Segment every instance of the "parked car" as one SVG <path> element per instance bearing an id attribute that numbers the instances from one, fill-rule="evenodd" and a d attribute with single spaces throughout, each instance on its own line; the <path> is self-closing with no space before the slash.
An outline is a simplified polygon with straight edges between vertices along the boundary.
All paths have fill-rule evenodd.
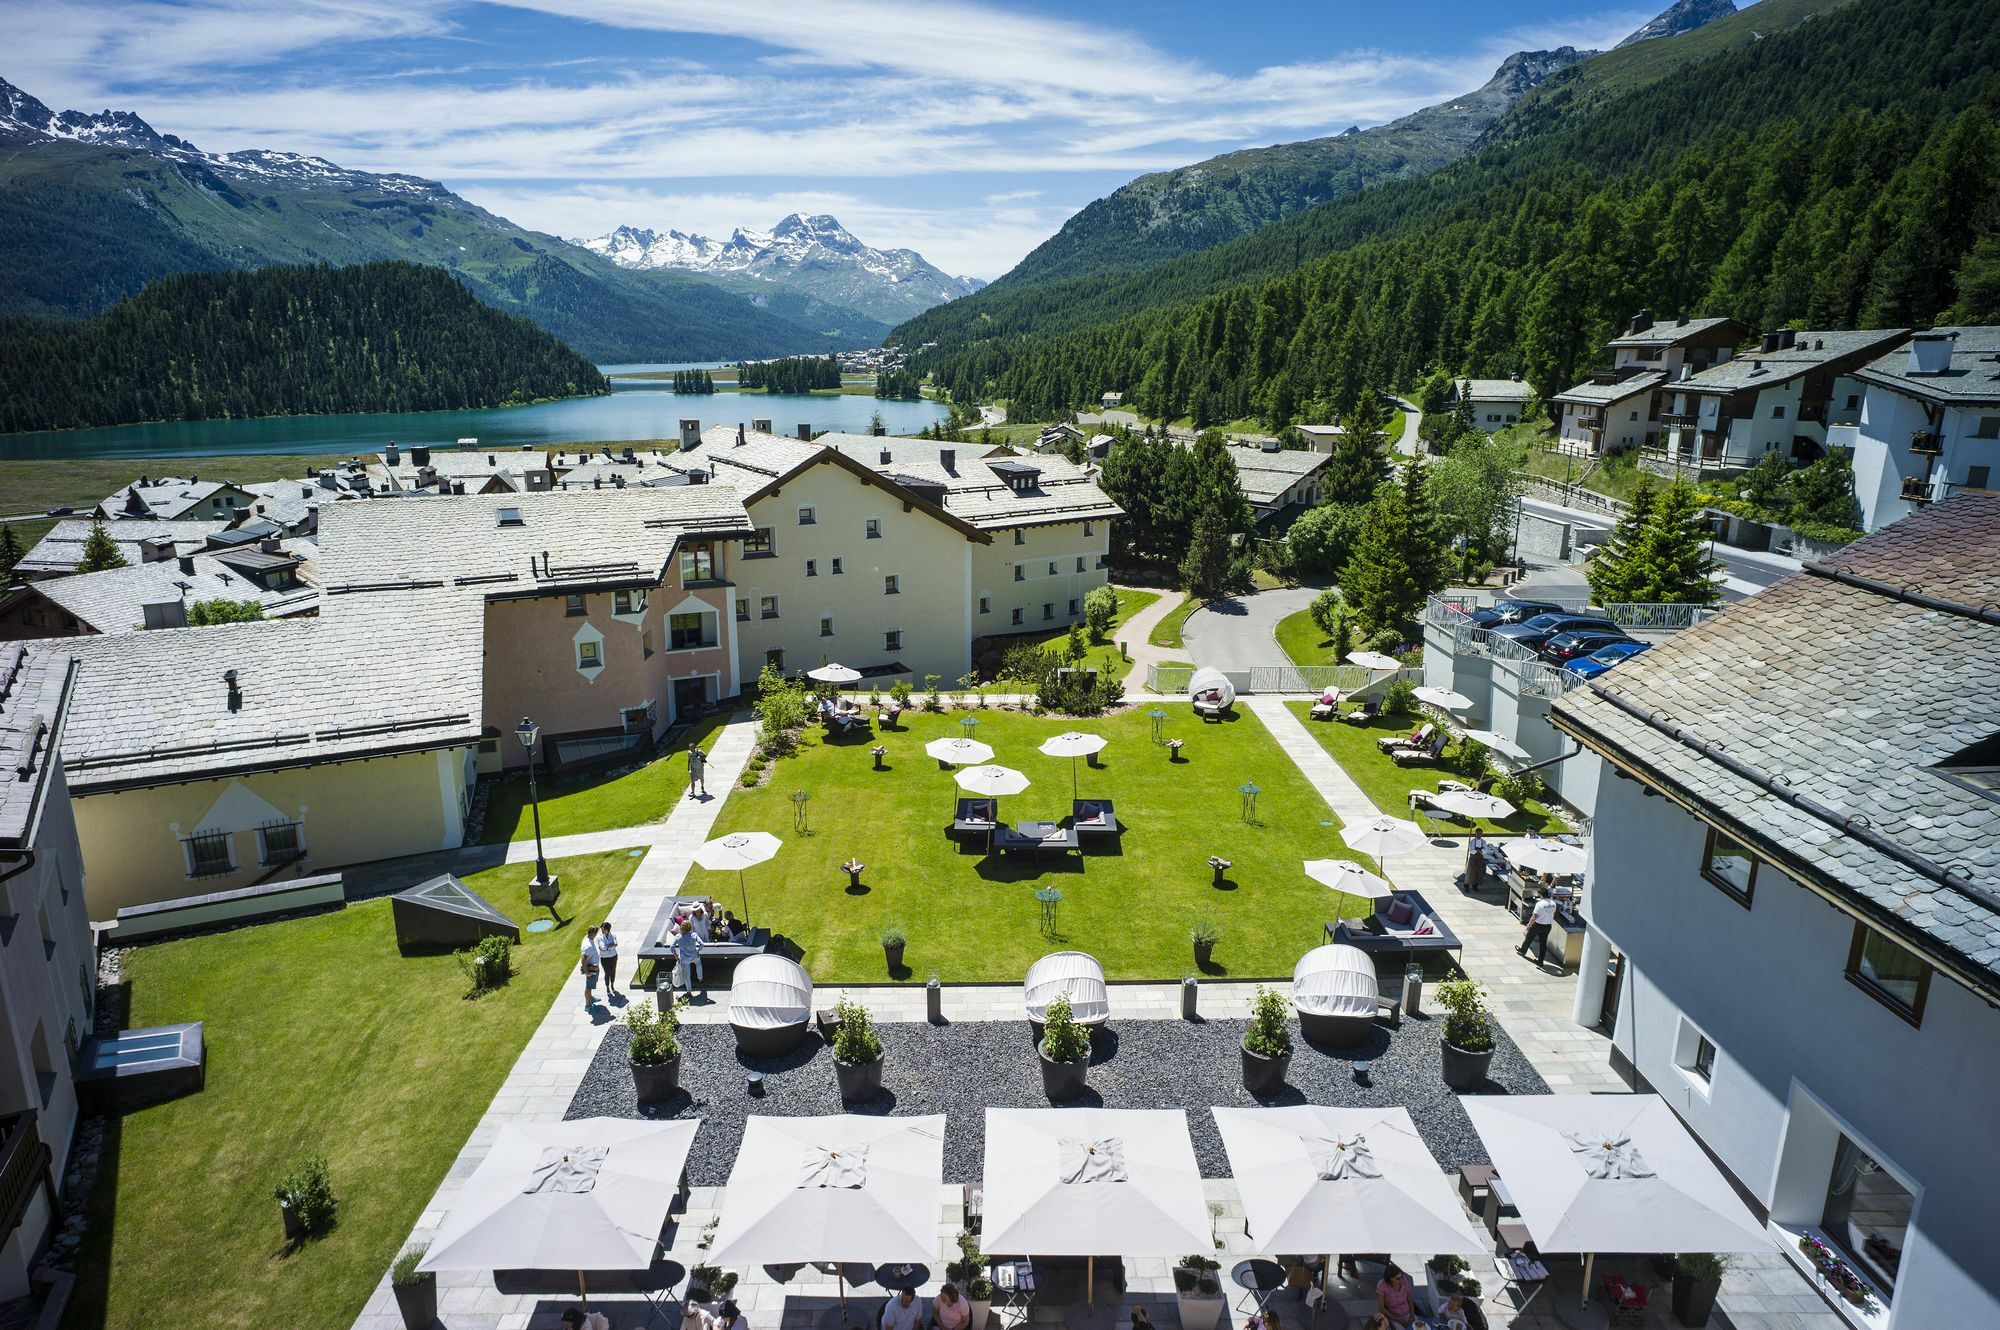
<path id="1" fill-rule="evenodd" d="M 1546 662 L 1559 666 L 1587 656 L 1600 649 L 1630 640 L 1629 636 L 1621 631 L 1613 629 L 1563 632 L 1556 635 L 1541 647 L 1539 653 Z"/>
<path id="2" fill-rule="evenodd" d="M 1553 612 L 1536 616 L 1521 623 L 1498 627 L 1491 630 L 1491 635 L 1497 639 L 1506 639 L 1533 650 L 1538 650 L 1559 633 L 1575 631 L 1597 631 L 1616 632 L 1616 626 L 1609 620 L 1600 616 Z"/>
<path id="3" fill-rule="evenodd" d="M 1651 648 L 1649 643 L 1632 640 L 1610 643 L 1585 657 L 1573 659 L 1562 666 L 1564 670 L 1581 679 L 1593 678 L 1612 668 L 1617 664 Z"/>
<path id="4" fill-rule="evenodd" d="M 1529 600 L 1500 600 L 1491 606 L 1475 608 L 1469 616 L 1475 625 L 1482 628 L 1491 628 L 1519 623 L 1541 614 L 1566 612 L 1563 607 L 1554 604 Z"/>
<path id="5" fill-rule="evenodd" d="M 46 515 L 49 517 L 65 517 L 70 516 L 74 513 L 74 509 L 69 506 L 58 506 L 48 509 Z"/>

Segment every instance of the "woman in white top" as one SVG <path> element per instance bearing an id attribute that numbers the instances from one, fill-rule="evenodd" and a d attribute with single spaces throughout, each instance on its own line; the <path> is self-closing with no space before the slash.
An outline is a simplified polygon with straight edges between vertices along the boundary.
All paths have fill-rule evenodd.
<path id="1" fill-rule="evenodd" d="M 748 1330 L 747 1320 L 742 1316 L 737 1305 L 732 1299 L 724 1302 L 718 1310 L 713 1322 L 715 1330 Z"/>
<path id="2" fill-rule="evenodd" d="M 597 952 L 607 997 L 615 997 L 619 994 L 615 985 L 618 951 L 611 924 L 607 921 L 599 929 L 597 935 Z"/>

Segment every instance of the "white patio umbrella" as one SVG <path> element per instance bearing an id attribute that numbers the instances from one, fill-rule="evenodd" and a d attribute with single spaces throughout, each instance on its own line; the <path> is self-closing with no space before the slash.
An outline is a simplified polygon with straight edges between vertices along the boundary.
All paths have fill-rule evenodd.
<path id="1" fill-rule="evenodd" d="M 737 832 L 706 842 L 695 851 L 694 860 L 701 868 L 718 871 L 736 870 L 739 874 L 739 889 L 742 894 L 746 925 L 750 915 L 747 905 L 747 890 L 743 882 L 743 869 L 771 860 L 783 844 L 776 836 L 763 832 Z"/>
<path id="2" fill-rule="evenodd" d="M 1494 795 L 1471 791 L 1446 791 L 1431 797 L 1431 801 L 1435 806 L 1465 817 L 1481 817 L 1493 820 L 1502 820 L 1513 815 L 1517 811 L 1514 805 Z"/>
<path id="3" fill-rule="evenodd" d="M 1323 859 L 1304 862 L 1303 871 L 1311 880 L 1351 895 L 1372 898 L 1391 893 L 1394 889 L 1389 882 L 1350 860 Z"/>
<path id="4" fill-rule="evenodd" d="M 1342 829 L 1342 840 L 1351 848 L 1374 857 L 1385 869 L 1388 855 L 1411 852 L 1428 844 L 1428 838 L 1415 822 L 1382 815 Z"/>
<path id="5" fill-rule="evenodd" d="M 1019 793 L 1027 788 L 1030 782 L 1024 774 L 1016 770 L 996 765 L 981 765 L 967 768 L 956 773 L 955 782 L 969 793 L 991 797 L 996 801 L 994 822 L 998 822 L 997 801 L 1000 797 Z"/>
<path id="6" fill-rule="evenodd" d="M 1472 699 L 1453 690 L 1421 685 L 1413 690 L 1413 695 L 1421 702 L 1454 712 L 1469 709 L 1475 704 Z"/>
<path id="7" fill-rule="evenodd" d="M 1772 1240 L 1662 1098 L 1654 1094 L 1596 1095 L 1467 1096 L 1460 1100 L 1540 1253 L 1578 1253 L 1585 1257 L 1583 1296 L 1587 1307 L 1595 1252 L 1700 1251 L 1730 1253 L 1767 1251 Z"/>
<path id="8" fill-rule="evenodd" d="M 925 745 L 926 753 L 941 762 L 958 765 L 990 762 L 994 755 L 994 750 L 988 745 L 964 737 L 936 739 Z"/>
<path id="9" fill-rule="evenodd" d="M 1463 732 L 1462 738 L 1479 742 L 1496 752 L 1515 760 L 1527 760 L 1531 755 L 1528 750 L 1510 737 L 1491 730 L 1474 729 Z"/>
<path id="10" fill-rule="evenodd" d="M 1350 652 L 1346 657 L 1347 661 L 1371 671 L 1393 671 L 1401 668 L 1401 662 L 1392 657 L 1380 652 L 1365 650 Z"/>
<path id="11" fill-rule="evenodd" d="M 1588 867 L 1588 854 L 1583 848 L 1544 837 L 1531 839 L 1525 838 L 1507 843 L 1504 852 L 1509 862 L 1518 868 L 1527 868 L 1539 873 L 1566 875 L 1582 873 Z"/>
<path id="12" fill-rule="evenodd" d="M 1067 732 L 1043 741 L 1038 751 L 1053 757 L 1067 757 L 1072 760 L 1073 800 L 1077 795 L 1076 759 L 1102 751 L 1108 744 L 1102 736 L 1080 732 Z"/>
<path id="13" fill-rule="evenodd" d="M 1007 1255 L 1086 1256 L 1089 1260 L 1086 1303 L 1093 1300 L 1095 1256 L 1159 1257 L 1211 1250 L 1214 1240 L 1186 1118 L 1182 1110 L 1014 1109 L 988 1107 L 985 1130 L 983 1247 Z"/>
<path id="14" fill-rule="evenodd" d="M 547 1123 L 503 1123 L 487 1155 L 463 1186 L 418 1267 L 423 1270 L 575 1270 L 585 1303 L 584 1271 L 643 1270 L 650 1266 L 700 1122 L 696 1120 L 656 1122 L 602 1118 Z"/>
<path id="15" fill-rule="evenodd" d="M 831 662 L 807 672 L 807 677 L 819 682 L 837 685 L 856 682 L 863 677 L 859 671 Z"/>
<path id="16" fill-rule="evenodd" d="M 940 1204 L 945 1116 L 883 1117 L 841 1114 L 815 1117 L 749 1117 L 729 1180 L 709 1259 L 723 1265 L 780 1264 L 811 1261 L 921 1264 L 935 1258 Z M 840 1274 L 840 1300 L 845 1308 L 845 1284 Z"/>
<path id="17" fill-rule="evenodd" d="M 1407 1252 L 1473 1254 L 1489 1251 L 1491 1245 L 1471 1228 L 1452 1185 L 1419 1136 L 1406 1108 L 1297 1106 L 1211 1109 L 1228 1155 L 1250 1230 L 1260 1250 L 1323 1253 L 1330 1277 L 1336 1254 L 1347 1252 Z"/>

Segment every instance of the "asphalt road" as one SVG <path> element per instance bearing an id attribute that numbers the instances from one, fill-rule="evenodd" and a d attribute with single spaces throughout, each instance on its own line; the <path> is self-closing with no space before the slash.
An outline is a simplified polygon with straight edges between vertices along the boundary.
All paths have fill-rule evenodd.
<path id="1" fill-rule="evenodd" d="M 1320 591 L 1315 587 L 1272 589 L 1208 604 L 1188 617 L 1182 634 L 1189 657 L 1197 666 L 1210 666 L 1227 671 L 1249 670 L 1254 667 L 1291 664 L 1275 641 L 1275 628 L 1280 620 L 1309 606 Z"/>
<path id="2" fill-rule="evenodd" d="M 1800 561 L 1785 556 L 1746 550 L 1717 542 L 1713 547 L 1713 556 L 1719 564 L 1726 600 L 1737 600 L 1765 589 L 1800 569 Z M 1524 498 L 1521 502 L 1523 509 L 1532 514 L 1609 531 L 1616 520 L 1604 513 L 1569 508 L 1540 499 Z"/>

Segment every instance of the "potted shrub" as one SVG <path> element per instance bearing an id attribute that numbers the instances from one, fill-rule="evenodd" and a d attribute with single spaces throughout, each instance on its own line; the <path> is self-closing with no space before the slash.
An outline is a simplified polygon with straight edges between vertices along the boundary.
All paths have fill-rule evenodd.
<path id="1" fill-rule="evenodd" d="M 1273 1093 L 1283 1084 L 1289 1068 L 1292 1047 L 1287 1004 L 1281 993 L 1259 985 L 1253 1003 L 1251 1019 L 1244 1035 L 1241 1052 L 1243 1086 L 1252 1094 L 1261 1096 Z"/>
<path id="2" fill-rule="evenodd" d="M 1086 1088 L 1090 1048 L 1090 1033 L 1074 1019 L 1067 995 L 1058 995 L 1047 1006 L 1044 1024 L 1044 1034 L 1038 1050 L 1045 1095 L 1053 1101 L 1066 1101 L 1080 1096 Z"/>
<path id="3" fill-rule="evenodd" d="M 1219 929 L 1212 918 L 1203 917 L 1194 924 L 1190 932 L 1195 961 L 1198 967 L 1206 967 L 1211 963 L 1213 952 L 1219 937 Z"/>
<path id="4" fill-rule="evenodd" d="M 658 1102 L 670 1098 L 678 1091 L 681 1066 L 681 1052 L 676 1039 L 680 1004 L 670 997 L 664 1008 L 656 1002 L 651 1006 L 635 1003 L 628 1008 L 624 1020 L 628 1030 L 628 1062 L 640 1104 Z"/>
<path id="5" fill-rule="evenodd" d="M 846 1103 L 857 1103 L 872 1099 L 881 1091 L 884 1056 L 883 1048 L 867 1008 L 859 1003 L 843 1000 L 837 1005 L 837 1023 L 832 1043 L 835 1070 L 841 1098 Z"/>
<path id="6" fill-rule="evenodd" d="M 1209 1257 L 1197 1254 L 1185 1257 L 1173 1271 L 1180 1322 L 1183 1330 L 1213 1330 L 1219 1320 L 1224 1303 L 1217 1274 L 1219 1263 Z"/>
<path id="7" fill-rule="evenodd" d="M 890 924 L 882 931 L 881 938 L 888 970 L 893 973 L 903 968 L 906 937 L 900 925 Z"/>
<path id="8" fill-rule="evenodd" d="M 734 1272 L 725 1271 L 713 1265 L 702 1264 L 691 1267 L 685 1301 L 692 1303 L 717 1301 L 729 1297 L 738 1280 Z"/>
<path id="9" fill-rule="evenodd" d="M 1676 1256 L 1672 1284 L 1672 1311 L 1678 1323 L 1685 1327 L 1702 1327 L 1708 1324 L 1724 1274 L 1731 1262 L 1728 1257 L 1711 1253 L 1683 1253 Z"/>
<path id="10" fill-rule="evenodd" d="M 1441 983 L 1436 990 L 1438 1001 L 1446 1010 L 1441 1039 L 1442 1077 L 1447 1086 L 1459 1091 L 1477 1090 L 1486 1081 L 1494 1052 L 1495 1043 L 1483 990 L 1471 979 L 1457 979 Z"/>
<path id="11" fill-rule="evenodd" d="M 297 1242 L 323 1232 L 332 1223 L 337 1205 L 324 1157 L 316 1154 L 305 1157 L 278 1184 L 273 1194 L 280 1206 L 286 1241 Z"/>
<path id="12" fill-rule="evenodd" d="M 986 1259 L 979 1249 L 977 1235 L 963 1229 L 956 1240 L 961 1257 L 947 1266 L 947 1278 L 956 1284 L 968 1304 L 969 1318 L 966 1330 L 984 1330 L 989 1316 L 994 1289 L 988 1276 Z"/>
<path id="13" fill-rule="evenodd" d="M 436 1278 L 433 1272 L 419 1271 L 417 1267 L 426 1250 L 426 1246 L 419 1245 L 402 1251 L 392 1266 L 390 1277 L 391 1287 L 406 1330 L 430 1330 L 437 1318 Z"/>

